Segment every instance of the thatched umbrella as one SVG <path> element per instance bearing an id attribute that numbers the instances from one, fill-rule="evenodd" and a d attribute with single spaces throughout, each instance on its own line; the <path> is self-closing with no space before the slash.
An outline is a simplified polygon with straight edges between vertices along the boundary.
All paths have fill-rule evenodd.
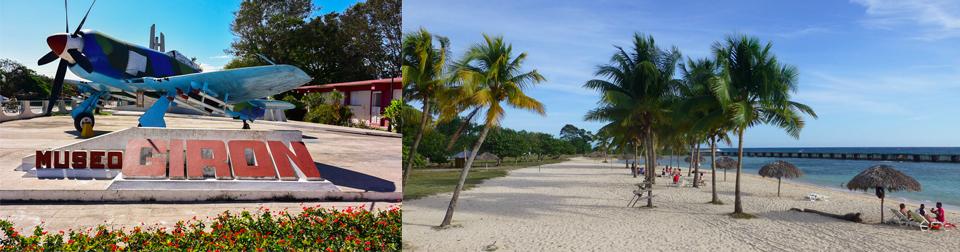
<path id="1" fill-rule="evenodd" d="M 724 169 L 724 181 L 726 181 L 726 170 L 736 168 L 737 164 L 736 160 L 729 157 L 722 157 L 716 160 L 716 167 L 722 169 Z"/>
<path id="2" fill-rule="evenodd" d="M 765 165 L 759 170 L 759 174 L 763 177 L 772 177 L 778 179 L 778 192 L 777 196 L 780 197 L 780 193 L 781 181 L 782 178 L 794 178 L 802 176 L 802 172 L 794 165 L 788 162 L 782 160 L 778 160 Z"/>
<path id="3" fill-rule="evenodd" d="M 875 189 L 877 197 L 881 199 L 881 223 L 884 217 L 883 205 L 886 191 L 894 192 L 899 191 L 921 191 L 921 184 L 913 178 L 899 171 L 888 165 L 875 165 L 863 171 L 857 175 L 847 183 L 848 190 L 859 190 L 866 191 L 871 189 Z"/>

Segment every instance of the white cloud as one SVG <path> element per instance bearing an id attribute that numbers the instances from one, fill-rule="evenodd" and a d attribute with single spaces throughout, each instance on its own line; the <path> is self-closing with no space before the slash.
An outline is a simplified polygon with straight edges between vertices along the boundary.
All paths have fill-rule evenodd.
<path id="1" fill-rule="evenodd" d="M 205 72 L 218 71 L 223 69 L 223 66 L 215 66 L 203 63 L 199 63 L 200 66 L 204 73 Z"/>
<path id="2" fill-rule="evenodd" d="M 885 29 L 891 29 L 905 25 L 920 25 L 916 38 L 924 40 L 935 40 L 960 36 L 960 1 L 950 0 L 851 0 L 851 2 L 865 6 L 868 18 L 863 22 L 868 26 Z"/>
<path id="3" fill-rule="evenodd" d="M 217 55 L 219 56 L 214 56 L 208 57 L 211 59 L 231 59 L 235 56 L 231 55 Z"/>

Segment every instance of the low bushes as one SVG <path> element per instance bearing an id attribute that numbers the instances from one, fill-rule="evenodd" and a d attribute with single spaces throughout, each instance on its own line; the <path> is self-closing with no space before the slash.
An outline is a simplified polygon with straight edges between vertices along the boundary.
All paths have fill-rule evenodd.
<path id="1" fill-rule="evenodd" d="M 73 230 L 48 233 L 39 225 L 29 234 L 22 234 L 13 228 L 13 224 L 5 220 L 0 220 L 0 227 L 4 235 L 0 241 L 1 251 L 83 251 L 96 250 L 125 251 L 171 251 L 175 250 L 210 251 L 265 251 L 291 250 L 336 251 L 399 251 L 401 244 L 401 214 L 399 208 L 373 212 L 358 208 L 348 208 L 342 211 L 323 208 L 304 207 L 302 213 L 292 214 L 283 210 L 274 213 L 264 207 L 253 213 L 245 211 L 239 213 L 223 212 L 208 222 L 193 218 L 185 221 L 181 220 L 172 229 L 156 226 L 136 226 L 132 230 L 112 229 L 102 225 L 82 231 Z"/>

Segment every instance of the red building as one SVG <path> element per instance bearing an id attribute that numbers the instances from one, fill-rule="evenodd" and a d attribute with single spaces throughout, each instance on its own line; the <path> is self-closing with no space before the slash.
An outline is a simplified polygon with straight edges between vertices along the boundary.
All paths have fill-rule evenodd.
<path id="1" fill-rule="evenodd" d="M 344 105 L 348 106 L 353 113 L 353 119 L 354 123 L 363 123 L 369 126 L 376 127 L 386 127 L 387 121 L 381 116 L 387 106 L 389 106 L 391 100 L 398 99 L 402 99 L 402 86 L 400 78 L 388 78 L 386 79 L 370 80 L 305 86 L 294 89 L 295 92 L 302 94 L 316 92 L 322 93 L 331 92 L 335 90 L 344 93 Z"/>

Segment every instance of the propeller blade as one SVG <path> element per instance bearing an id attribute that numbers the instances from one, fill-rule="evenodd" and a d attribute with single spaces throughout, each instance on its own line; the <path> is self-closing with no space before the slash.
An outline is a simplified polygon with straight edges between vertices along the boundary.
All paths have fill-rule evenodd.
<path id="1" fill-rule="evenodd" d="M 65 33 L 69 33 L 69 20 L 68 13 L 67 0 L 64 0 L 65 12 Z"/>
<path id="2" fill-rule="evenodd" d="M 63 83 L 66 70 L 68 66 L 68 62 L 65 60 L 60 60 L 59 64 L 52 88 L 48 101 L 48 105 L 44 115 L 50 115 L 54 106 L 56 106 L 56 103 L 59 99 L 60 94 L 62 91 Z"/>
<path id="3" fill-rule="evenodd" d="M 77 35 L 84 24 L 90 11 L 91 10 L 93 5 L 95 4 L 96 0 L 94 0 L 91 4 L 86 13 L 84 17 L 81 21 L 79 25 L 76 29 L 73 35 Z"/>
<path id="4" fill-rule="evenodd" d="M 49 63 L 59 58 L 53 51 L 51 51 L 38 60 L 38 65 L 44 65 Z"/>
<path id="5" fill-rule="evenodd" d="M 76 63 L 80 65 L 83 69 L 89 73 L 93 71 L 93 69 L 92 65 L 88 59 L 81 53 L 78 50 L 74 49 L 69 49 L 67 52 L 69 53 Z"/>

